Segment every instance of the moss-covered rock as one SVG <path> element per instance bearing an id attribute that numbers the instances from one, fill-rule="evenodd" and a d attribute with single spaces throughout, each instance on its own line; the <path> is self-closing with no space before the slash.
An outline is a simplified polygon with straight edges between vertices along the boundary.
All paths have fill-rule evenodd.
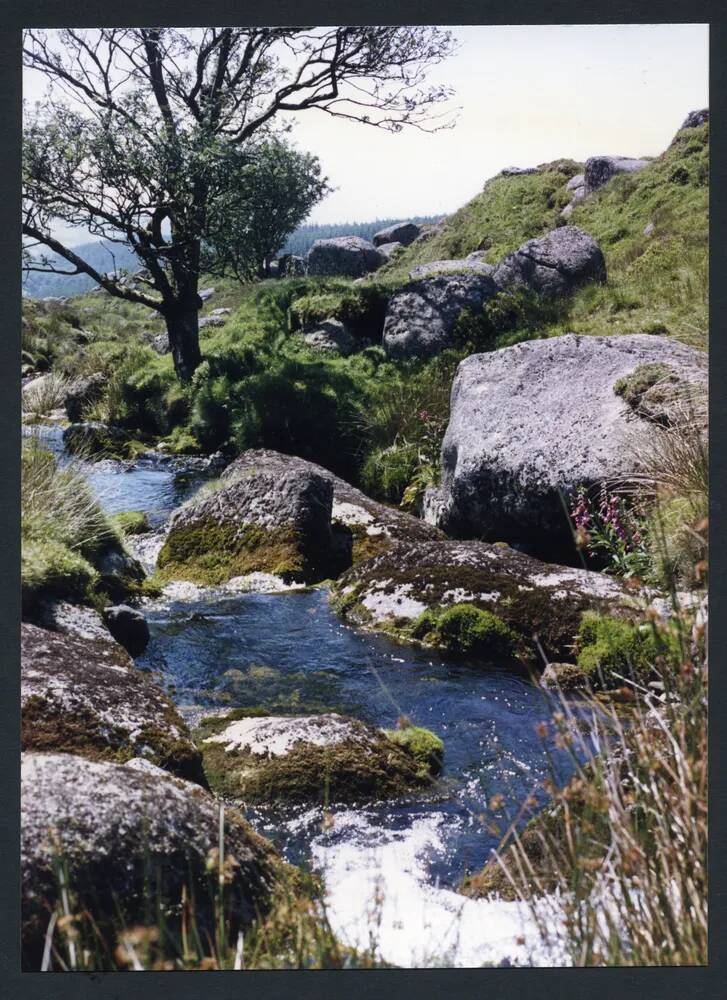
<path id="1" fill-rule="evenodd" d="M 659 629 L 656 624 L 637 624 L 589 611 L 584 616 L 578 632 L 576 645 L 578 666 L 595 686 L 620 687 L 627 678 L 643 679 L 649 676 L 657 665 L 658 658 L 678 652 L 674 647 L 676 640 L 667 630 Z"/>
<path id="2" fill-rule="evenodd" d="M 23 941 L 23 969 L 38 972 L 50 913 L 60 906 L 58 866 L 62 862 L 77 913 L 85 909 L 93 915 L 103 940 L 115 941 L 119 923 L 128 928 L 148 922 L 157 905 L 171 917 L 176 916 L 184 888 L 193 901 L 197 931 L 214 939 L 217 927 L 219 894 L 215 851 L 219 843 L 220 805 L 211 794 L 200 787 L 167 774 L 145 761 L 120 764 L 87 760 L 67 754 L 24 753 L 22 764 L 21 865 Z M 283 864 L 270 843 L 256 833 L 233 808 L 224 809 L 224 845 L 226 858 L 235 859 L 225 867 L 224 917 L 233 947 L 239 929 L 248 929 L 256 916 L 266 913 Z"/>
<path id="3" fill-rule="evenodd" d="M 111 523 L 125 536 L 141 534 L 149 531 L 150 527 L 146 513 L 142 511 L 132 510 L 117 513 L 110 516 Z"/>
<path id="4" fill-rule="evenodd" d="M 63 441 L 66 448 L 71 454 L 91 460 L 108 458 L 115 459 L 130 459 L 146 449 L 145 445 L 132 439 L 126 432 L 118 428 L 99 422 L 86 422 L 72 424 L 66 428 L 63 434 Z"/>
<path id="5" fill-rule="evenodd" d="M 423 730 L 409 737 L 394 737 L 354 719 L 334 713 L 311 716 L 272 716 L 239 710 L 228 715 L 204 719 L 197 735 L 204 759 L 205 772 L 211 787 L 226 796 L 248 802 L 347 802 L 401 795 L 412 790 L 426 788 L 431 784 L 431 775 L 441 764 L 440 740 Z"/>
<path id="6" fill-rule="evenodd" d="M 561 663 L 553 662 L 548 664 L 540 679 L 542 685 L 547 688 L 558 689 L 564 692 L 568 692 L 586 689 L 590 685 L 589 677 L 585 670 L 575 664 L 565 662 Z"/>
<path id="7" fill-rule="evenodd" d="M 411 725 L 407 725 L 400 728 L 384 731 L 387 738 L 414 756 L 424 776 L 438 773 L 442 768 L 444 752 L 444 741 L 426 728 Z"/>
<path id="8" fill-rule="evenodd" d="M 23 749 L 31 751 L 72 753 L 94 760 L 124 761 L 136 757 L 142 757 L 179 776 L 205 784 L 199 752 L 193 744 L 186 725 L 170 702 L 149 676 L 136 670 L 124 649 L 113 640 L 52 632 L 24 622 L 21 628 L 21 741 Z"/>
<path id="9" fill-rule="evenodd" d="M 421 642 L 458 651 L 483 662 L 535 664 L 537 657 L 537 642 L 550 659 L 567 659 L 585 610 L 599 609 L 630 618 L 636 613 L 633 599 L 619 581 L 602 574 L 547 564 L 506 546 L 473 541 L 467 542 L 444 541 L 400 544 L 346 572 L 332 588 L 332 606 L 348 622 L 392 634 L 404 640 Z"/>
<path id="10" fill-rule="evenodd" d="M 252 449 L 245 452 L 229 465 L 222 475 L 222 482 L 232 482 L 254 470 L 265 470 L 272 475 L 281 476 L 288 470 L 314 473 L 329 482 L 332 487 L 331 521 L 335 539 L 351 539 L 352 550 L 348 561 L 341 568 L 357 564 L 383 552 L 399 541 L 437 540 L 446 537 L 438 529 L 399 509 L 390 507 L 376 501 L 323 467 L 294 456 L 289 456 L 267 449 Z"/>

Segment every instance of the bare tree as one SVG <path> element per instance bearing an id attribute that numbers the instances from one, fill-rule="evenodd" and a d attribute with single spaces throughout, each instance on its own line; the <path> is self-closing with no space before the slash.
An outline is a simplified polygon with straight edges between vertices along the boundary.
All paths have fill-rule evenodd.
<path id="1" fill-rule="evenodd" d="M 47 98 L 29 117 L 25 128 L 23 230 L 26 241 L 25 267 L 44 270 L 57 269 L 46 251 L 51 250 L 71 266 L 65 273 L 89 275 L 110 294 L 150 307 L 165 317 L 177 376 L 187 381 L 201 360 L 198 331 L 200 265 L 205 264 L 220 273 L 234 248 L 232 234 L 240 232 L 239 218 L 229 232 L 221 222 L 221 208 L 230 204 L 229 192 L 249 174 L 249 165 L 272 138 L 279 142 L 292 114 L 310 109 L 394 132 L 408 126 L 432 131 L 451 124 L 436 113 L 451 94 L 447 87 L 426 85 L 426 73 L 454 50 L 451 33 L 435 26 L 316 28 L 101 29 L 25 32 L 24 65 L 46 75 L 51 84 Z M 58 220 L 132 248 L 148 270 L 140 288 L 130 287 L 113 274 L 102 274 L 52 234 Z M 46 252 L 31 259 L 29 251 L 39 246 Z"/>

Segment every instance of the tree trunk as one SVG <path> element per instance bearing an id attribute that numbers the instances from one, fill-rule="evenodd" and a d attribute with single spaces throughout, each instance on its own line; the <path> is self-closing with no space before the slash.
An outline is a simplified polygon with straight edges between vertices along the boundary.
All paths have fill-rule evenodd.
<path id="1" fill-rule="evenodd" d="M 201 361 L 199 342 L 198 311 L 202 304 L 200 300 L 195 296 L 198 304 L 179 305 L 165 313 L 165 317 L 172 356 L 176 375 L 181 382 L 188 382 Z"/>

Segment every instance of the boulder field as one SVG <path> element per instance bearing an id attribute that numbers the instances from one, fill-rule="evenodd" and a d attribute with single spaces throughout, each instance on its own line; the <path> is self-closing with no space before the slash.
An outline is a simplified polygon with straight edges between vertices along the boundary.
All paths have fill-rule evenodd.
<path id="1" fill-rule="evenodd" d="M 116 907 L 121 903 L 128 926 L 144 922 L 150 904 L 149 887 L 150 879 L 161 904 L 178 907 L 184 887 L 195 900 L 195 916 L 200 932 L 215 934 L 214 894 L 208 866 L 219 839 L 220 804 L 209 792 L 184 780 L 174 778 L 147 761 L 132 760 L 124 764 L 94 761 L 62 753 L 23 753 L 21 773 L 21 874 L 23 961 L 25 970 L 38 972 L 50 916 L 61 900 L 57 866 L 62 862 L 69 886 L 79 907 L 87 906 L 107 939 L 114 940 Z M 234 860 L 224 892 L 231 932 L 248 927 L 259 911 L 264 912 L 283 864 L 270 843 L 258 835 L 234 809 L 226 808 L 224 816 L 225 852 Z"/>
<path id="2" fill-rule="evenodd" d="M 250 803 L 281 801 L 295 803 L 348 802 L 396 796 L 430 787 L 433 775 L 441 766 L 443 744 L 435 735 L 417 727 L 395 730 L 390 734 L 352 718 L 335 713 L 305 716 L 262 716 L 242 711 L 205 719 L 196 735 L 204 757 L 205 769 L 211 787 L 225 796 Z"/>
<path id="3" fill-rule="evenodd" d="M 691 398 L 707 394 L 707 358 L 701 352 L 662 336 L 636 334 L 610 337 L 569 336 L 526 342 L 486 354 L 473 355 L 461 361 L 452 387 L 450 417 L 441 452 L 441 487 L 430 490 L 425 500 L 426 519 L 456 538 L 475 538 L 519 544 L 545 558 L 571 562 L 575 555 L 570 526 L 564 507 L 577 487 L 592 490 L 634 477 L 640 468 L 640 453 L 647 447 L 659 425 L 677 419 L 680 408 L 691 406 Z"/>
<path id="4" fill-rule="evenodd" d="M 601 249 L 592 237 L 576 227 L 564 225 L 539 238 L 529 240 L 495 266 L 485 263 L 478 251 L 463 260 L 444 260 L 416 266 L 410 273 L 411 281 L 390 297 L 384 324 L 383 345 L 390 358 L 402 358 L 431 356 L 455 345 L 454 334 L 456 322 L 465 309 L 476 309 L 503 290 L 523 288 L 547 298 L 570 294 L 575 288 L 589 281 L 606 281 L 606 267 Z"/>

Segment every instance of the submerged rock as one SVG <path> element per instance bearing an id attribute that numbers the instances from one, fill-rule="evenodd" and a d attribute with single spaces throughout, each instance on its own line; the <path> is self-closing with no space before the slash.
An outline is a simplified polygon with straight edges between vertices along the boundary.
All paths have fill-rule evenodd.
<path id="1" fill-rule="evenodd" d="M 706 394 L 708 360 L 701 352 L 664 337 L 640 334 L 609 337 L 569 335 L 523 343 L 486 354 L 472 355 L 460 363 L 453 385 L 449 423 L 442 446 L 442 486 L 428 495 L 426 517 L 451 535 L 522 544 L 531 551 L 556 560 L 572 561 L 575 553 L 564 505 L 576 488 L 596 489 L 613 481 L 621 482 L 639 470 L 639 453 L 653 437 L 654 423 L 639 414 L 616 392 L 618 384 L 646 363 L 665 365 L 680 378 L 683 396 L 687 390 Z"/>
<path id="2" fill-rule="evenodd" d="M 633 603 L 622 583 L 604 574 L 544 563 L 507 546 L 476 541 L 448 542 L 402 544 L 351 569 L 338 580 L 332 591 L 332 605 L 349 623 L 470 654 L 476 658 L 498 663 L 522 660 L 529 664 L 536 662 L 537 646 L 532 637 L 536 636 L 547 658 L 561 658 L 567 654 L 580 624 L 582 612 L 591 608 L 608 609 L 610 614 L 631 614 Z"/>
<path id="3" fill-rule="evenodd" d="M 291 802 L 335 802 L 387 797 L 429 784 L 436 762 L 430 753 L 415 752 L 416 742 L 391 739 L 386 733 L 352 718 L 334 713 L 311 716 L 260 716 L 234 713 L 203 720 L 199 735 L 207 776 L 211 786 L 227 796 L 250 802 L 274 801 Z"/>
<path id="4" fill-rule="evenodd" d="M 148 675 L 136 670 L 124 649 L 110 638 L 85 638 L 52 632 L 24 622 L 21 627 L 21 711 L 22 745 L 24 750 L 72 753 L 95 760 L 121 760 L 141 755 L 175 774 L 196 781 L 204 781 L 200 755 L 191 740 L 187 727 L 171 703 Z"/>
<path id="5" fill-rule="evenodd" d="M 24 753 L 22 763 L 21 858 L 23 945 L 23 969 L 39 971 L 44 939 L 50 914 L 59 904 L 58 862 L 63 862 L 78 910 L 86 905 L 106 937 L 113 941 L 117 906 L 121 906 L 127 928 L 144 922 L 149 905 L 179 906 L 183 886 L 195 898 L 195 917 L 200 934 L 215 934 L 214 894 L 208 868 L 219 839 L 220 807 L 212 794 L 151 767 L 95 762 L 64 754 Z M 233 860 L 224 892 L 231 933 L 250 925 L 258 910 L 264 912 L 281 863 L 270 844 L 254 832 L 235 810 L 226 808 L 224 819 L 225 856 Z"/>
<path id="6" fill-rule="evenodd" d="M 325 479 L 332 487 L 331 519 L 334 539 L 338 538 L 346 549 L 346 535 L 351 539 L 352 549 L 345 567 L 386 550 L 397 541 L 436 540 L 446 537 L 438 529 L 399 509 L 386 506 L 372 499 L 325 468 L 300 458 L 265 449 L 253 449 L 245 452 L 230 464 L 221 476 L 223 482 L 231 482 L 253 470 L 265 470 L 274 478 L 282 476 L 288 470 L 309 471 Z"/>
<path id="7" fill-rule="evenodd" d="M 308 253 L 307 262 L 307 274 L 312 275 L 346 275 L 352 277 L 362 276 L 380 267 L 388 259 L 372 243 L 357 236 L 343 236 L 316 240 Z"/>
<path id="8" fill-rule="evenodd" d="M 439 275 L 412 282 L 393 295 L 389 301 L 384 325 L 383 345 L 389 357 L 400 358 L 430 356 L 454 345 L 453 332 L 456 321 L 465 308 L 476 308 L 499 291 L 487 265 L 464 261 L 456 263 L 465 265 L 456 273 Z"/>
<path id="9" fill-rule="evenodd" d="M 249 464 L 233 479 L 226 473 L 218 489 L 180 508 L 171 519 L 169 532 L 157 560 L 158 569 L 163 580 L 185 580 L 203 585 L 221 584 L 232 578 L 255 572 L 267 572 L 291 582 L 318 582 L 347 565 L 345 557 L 336 551 L 331 531 L 332 485 L 308 463 L 272 467 L 263 462 Z"/>
<path id="10" fill-rule="evenodd" d="M 598 243 L 588 234 L 574 226 L 562 226 L 541 237 L 527 241 L 513 253 L 505 257 L 496 267 L 493 276 L 495 281 L 501 288 L 524 287 L 543 295 L 552 297 L 567 294 L 586 281 L 606 281 L 605 261 Z"/>

